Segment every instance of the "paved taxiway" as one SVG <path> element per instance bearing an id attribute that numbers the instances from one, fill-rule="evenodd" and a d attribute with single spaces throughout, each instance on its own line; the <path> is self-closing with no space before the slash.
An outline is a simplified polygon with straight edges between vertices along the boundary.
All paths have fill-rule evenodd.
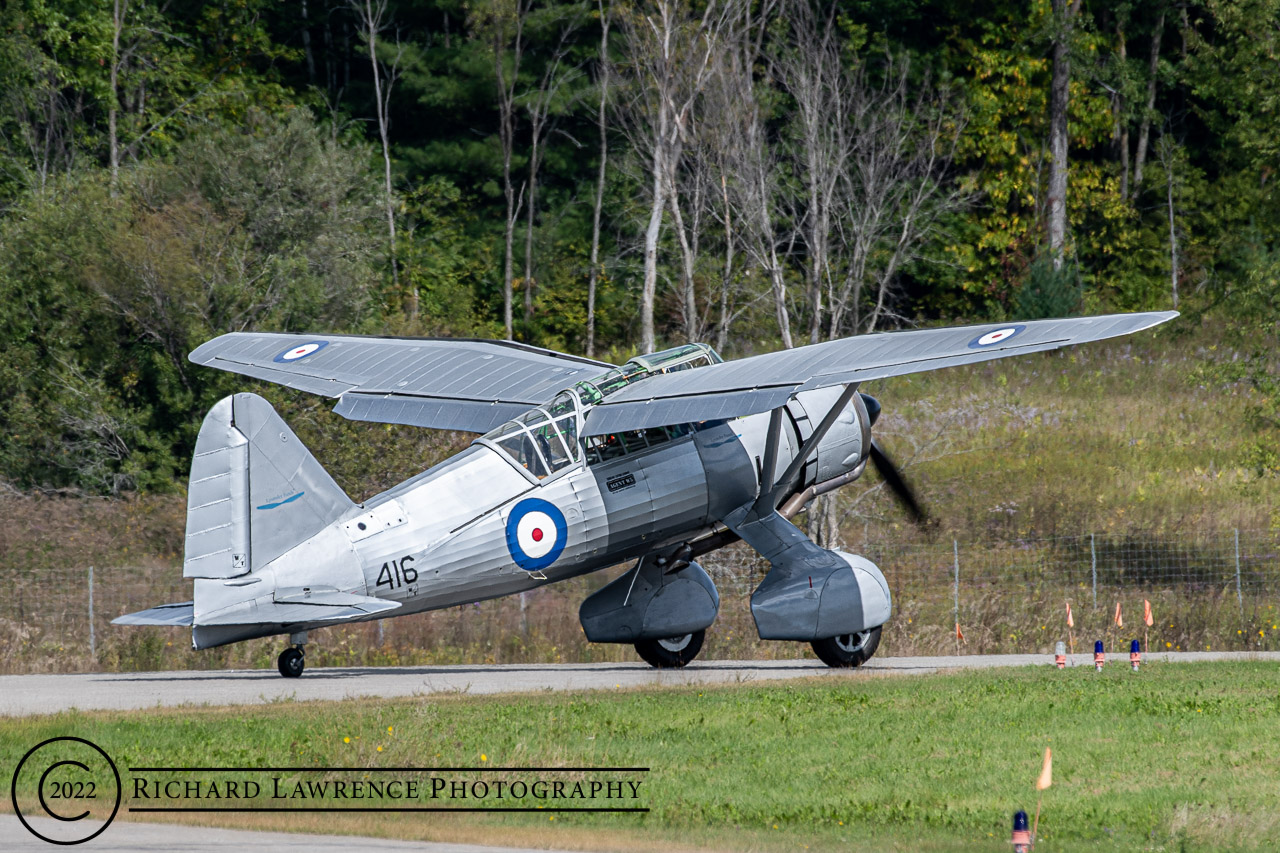
<path id="1" fill-rule="evenodd" d="M 532 852 L 479 845 L 292 833 L 223 829 L 176 824 L 131 822 L 116 820 L 100 835 L 88 842 L 83 848 L 98 853 L 169 853 L 178 849 L 188 853 L 219 853 L 260 849 L 280 853 L 346 853 L 353 850 L 366 850 L 374 853 L 518 853 Z M 53 846 L 29 833 L 14 815 L 0 815 L 0 835 L 5 853 L 47 853 Z M 35 831 L 52 836 L 59 828 L 53 819 L 46 818 L 28 818 Z M 86 821 L 83 830 L 87 834 L 100 826 L 100 822 Z M 543 850 L 536 853 L 556 853 Z"/>
<path id="2" fill-rule="evenodd" d="M 485 694 L 756 682 L 807 677 L 861 678 L 876 675 L 926 674 L 943 670 L 1051 664 L 1052 656 L 1040 655 L 976 655 L 874 659 L 859 670 L 833 671 L 815 660 L 697 662 L 681 670 L 655 670 L 642 663 L 478 665 L 365 668 L 309 668 L 300 679 L 285 679 L 273 670 L 187 671 L 54 675 L 44 674 L 0 676 L 0 716 L 21 716 L 70 710 L 115 710 L 184 705 L 231 705 L 370 697 L 398 697 L 447 693 Z M 1194 652 L 1146 654 L 1145 661 L 1195 661 L 1259 659 L 1280 662 L 1280 652 Z M 1127 654 L 1108 655 L 1109 666 L 1128 666 Z M 1092 666 L 1092 655 L 1075 654 L 1074 666 Z"/>

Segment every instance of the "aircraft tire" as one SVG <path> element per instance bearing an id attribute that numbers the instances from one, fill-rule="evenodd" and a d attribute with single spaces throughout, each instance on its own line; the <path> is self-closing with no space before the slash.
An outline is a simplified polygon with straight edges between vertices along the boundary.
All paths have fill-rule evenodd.
<path id="1" fill-rule="evenodd" d="M 281 653 L 278 658 L 278 669 L 281 675 L 287 678 L 297 678 L 303 673 L 305 662 L 304 653 L 296 648 L 288 648 Z"/>
<path id="2" fill-rule="evenodd" d="M 874 655 L 880 642 L 883 626 L 878 626 L 867 631 L 814 641 L 810 644 L 814 651 L 825 664 L 833 668 L 855 668 L 861 666 Z"/>
<path id="3" fill-rule="evenodd" d="M 695 658 L 701 650 L 705 637 L 705 630 L 700 630 L 695 632 L 678 637 L 642 641 L 635 644 L 636 652 L 654 668 L 676 668 L 683 667 Z"/>

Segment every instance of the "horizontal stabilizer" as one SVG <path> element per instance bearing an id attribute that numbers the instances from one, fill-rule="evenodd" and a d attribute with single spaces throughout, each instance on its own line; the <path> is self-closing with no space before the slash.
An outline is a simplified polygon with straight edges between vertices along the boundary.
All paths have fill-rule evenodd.
<path id="1" fill-rule="evenodd" d="M 199 624 L 203 626 L 214 625 L 294 624 L 343 621 L 395 609 L 401 606 L 399 602 L 342 592 L 333 588 L 315 587 L 277 589 L 272 602 L 253 601 L 202 617 Z"/>
<path id="2" fill-rule="evenodd" d="M 125 615 L 113 620 L 111 624 L 122 625 L 175 626 L 190 626 L 193 622 L 193 601 L 167 604 Z"/>

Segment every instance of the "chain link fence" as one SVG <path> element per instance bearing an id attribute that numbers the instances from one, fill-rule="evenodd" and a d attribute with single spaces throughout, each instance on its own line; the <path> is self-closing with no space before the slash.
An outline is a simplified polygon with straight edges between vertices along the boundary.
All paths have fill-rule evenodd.
<path id="1" fill-rule="evenodd" d="M 1155 650 L 1280 649 L 1280 536 L 1274 531 L 1228 531 L 1220 535 L 1088 534 L 1019 541 L 870 542 L 845 548 L 872 558 L 889 577 L 895 614 L 885 629 L 881 655 L 1051 652 L 1056 641 L 1074 641 L 1079 649 L 1101 638 L 1111 647 L 1136 637 Z M 111 626 L 113 617 L 163 603 L 190 600 L 191 588 L 178 567 L 83 567 L 20 571 L 0 569 L 7 593 L 0 598 L 0 670 L 11 672 L 270 666 L 283 643 L 277 637 L 200 653 L 191 652 L 189 630 Z M 631 659 L 630 649 L 587 644 L 576 619 L 580 601 L 626 568 L 620 567 L 510 597 L 380 622 L 334 627 L 316 633 L 307 654 L 314 664 L 509 663 Z M 714 658 L 789 658 L 798 654 L 797 644 L 759 641 L 749 611 L 749 597 L 769 566 L 740 544 L 709 555 L 702 561 L 722 593 L 721 615 L 708 634 L 704 656 Z M 1143 624 L 1144 602 L 1152 604 L 1153 625 Z M 1066 605 L 1073 609 L 1074 630 L 1066 625 Z"/>

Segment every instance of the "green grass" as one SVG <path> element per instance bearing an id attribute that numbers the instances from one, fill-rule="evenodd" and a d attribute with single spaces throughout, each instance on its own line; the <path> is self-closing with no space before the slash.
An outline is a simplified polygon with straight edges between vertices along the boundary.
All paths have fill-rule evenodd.
<path id="1" fill-rule="evenodd" d="M 15 760 L 39 740 L 67 733 L 101 744 L 121 766 L 472 766 L 649 766 L 641 799 L 648 815 L 460 816 L 324 817 L 323 824 L 280 819 L 278 827 L 400 836 L 519 840 L 548 845 L 605 844 L 642 849 L 676 843 L 735 849 L 1006 849 L 1012 812 L 1036 807 L 1034 784 L 1045 745 L 1054 750 L 1054 785 L 1045 793 L 1039 850 L 1268 849 L 1280 838 L 1280 787 L 1274 758 L 1280 749 L 1280 697 L 1274 665 L 1259 663 L 1148 664 L 1138 674 L 1116 665 L 1099 675 L 1085 666 L 1061 672 L 1045 667 L 912 678 L 833 676 L 790 684 L 562 694 L 278 704 L 251 708 L 191 708 L 124 713 L 73 713 L 0 721 L 0 784 L 7 786 Z M 244 827 L 248 819 L 233 815 L 221 823 Z"/>

